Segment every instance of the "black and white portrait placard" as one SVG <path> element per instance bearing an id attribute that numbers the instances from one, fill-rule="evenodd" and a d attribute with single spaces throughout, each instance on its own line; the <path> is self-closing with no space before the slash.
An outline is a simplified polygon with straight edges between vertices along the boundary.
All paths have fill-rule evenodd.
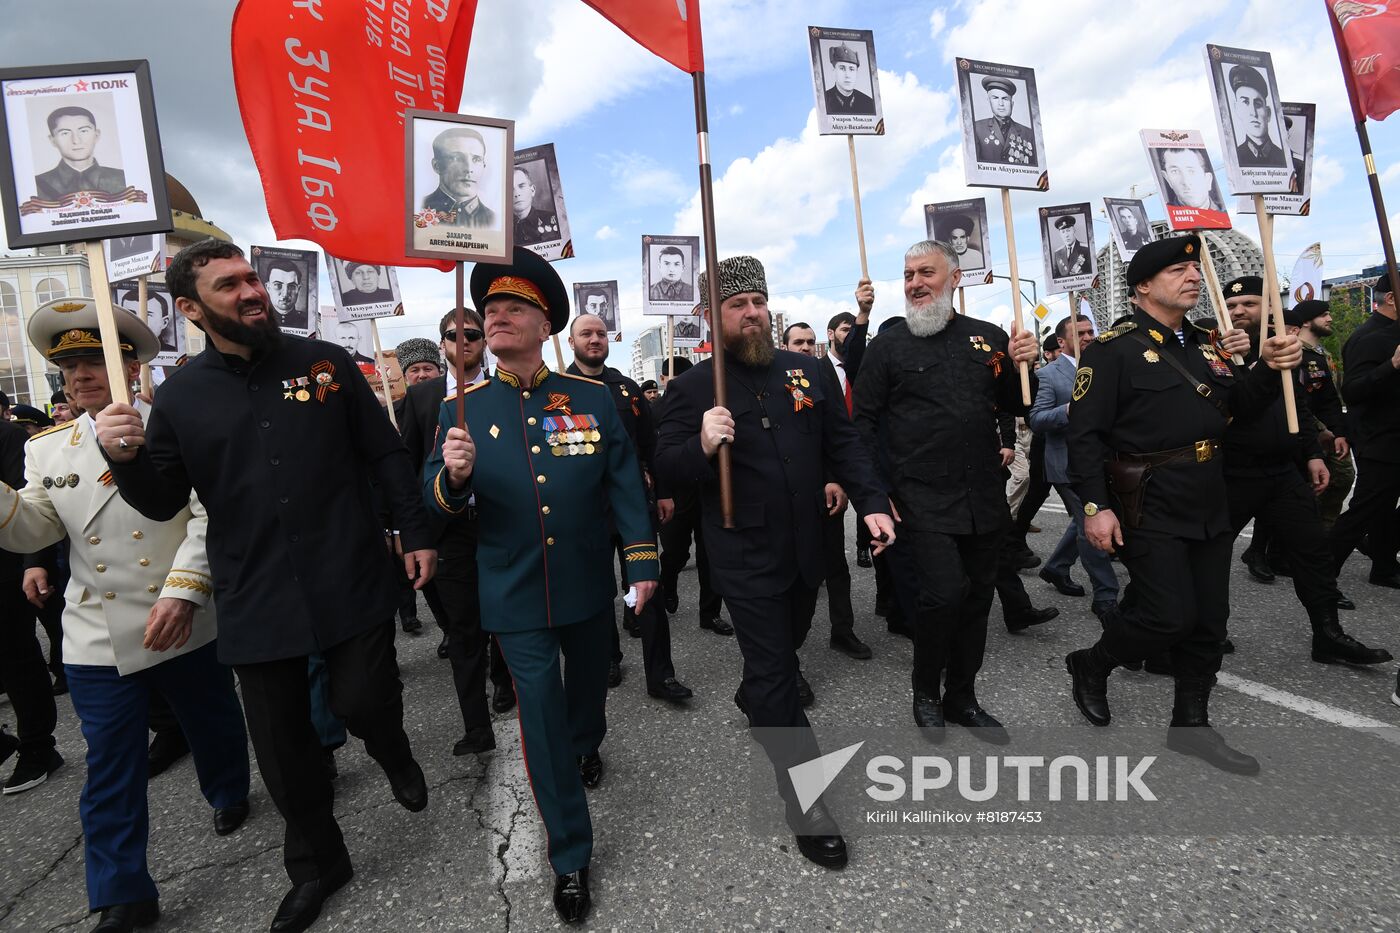
<path id="1" fill-rule="evenodd" d="M 582 282 L 573 284 L 574 306 L 576 314 L 593 314 L 601 318 L 610 334 L 615 334 L 619 328 L 618 305 L 619 286 L 616 280 L 608 281 Z"/>
<path id="2" fill-rule="evenodd" d="M 374 344 L 371 323 L 366 320 L 351 320 L 344 318 L 339 308 L 321 306 L 319 318 L 319 339 L 339 345 L 347 351 L 352 360 L 368 379 L 376 375 Z"/>
<path id="3" fill-rule="evenodd" d="M 702 314 L 673 315 L 667 319 L 671 329 L 671 339 L 675 347 L 697 348 L 709 344 L 710 340 L 710 330 L 708 322 Z"/>
<path id="4" fill-rule="evenodd" d="M 1230 229 L 1231 223 L 1210 158 L 1201 135 L 1198 131 L 1185 129 L 1143 129 L 1141 135 L 1166 212 L 1171 230 Z"/>
<path id="5" fill-rule="evenodd" d="M 463 262 L 511 262 L 515 225 L 511 222 L 514 121 L 412 109 L 405 111 L 405 206 L 406 255 Z"/>
<path id="6" fill-rule="evenodd" d="M 402 314 L 400 290 L 395 271 L 391 266 L 344 260 L 327 256 L 338 322 L 357 322 Z"/>
<path id="7" fill-rule="evenodd" d="M 1274 69 L 1269 53 L 1207 44 L 1205 53 L 1222 147 L 1232 191 L 1236 196 L 1294 191 L 1294 168 L 1286 144 L 1287 137 Z"/>
<path id="8" fill-rule="evenodd" d="M 111 238 L 103 241 L 105 263 L 109 282 L 118 282 L 164 270 L 165 238 L 164 234 L 138 234 Z"/>
<path id="9" fill-rule="evenodd" d="M 314 309 L 318 308 L 318 278 L 319 252 L 254 245 L 250 251 L 251 262 L 268 292 L 275 315 L 282 331 L 302 336 L 311 336 L 315 331 Z"/>
<path id="10" fill-rule="evenodd" d="M 963 274 L 961 285 L 979 284 L 983 273 L 990 269 L 990 251 L 991 242 L 988 232 L 986 200 L 982 198 L 924 204 L 927 238 L 949 244 L 958 255 L 959 267 Z"/>
<path id="11" fill-rule="evenodd" d="M 1038 95 L 1033 69 L 959 58 L 955 67 L 962 121 L 965 176 L 968 185 L 1045 190 L 1049 187 Z"/>
<path id="12" fill-rule="evenodd" d="M 11 249 L 170 231 L 171 219 L 148 63 L 142 60 L 43 67 L 0 69 L 0 192 Z"/>
<path id="13" fill-rule="evenodd" d="M 148 280 L 145 314 L 146 325 L 160 342 L 160 353 L 149 362 L 153 367 L 166 367 L 178 365 L 187 352 L 185 320 L 175 307 L 174 301 L 163 283 Z M 141 318 L 142 315 L 139 297 L 139 285 L 135 282 L 123 282 L 111 285 L 111 290 L 114 307 L 122 307 Z"/>
<path id="14" fill-rule="evenodd" d="M 696 236 L 675 236 L 650 235 L 642 237 L 643 284 L 643 312 L 649 315 L 689 315 L 698 301 L 698 282 L 700 251 L 700 238 Z"/>
<path id="15" fill-rule="evenodd" d="M 1039 214 L 1043 256 L 1045 265 L 1047 294 L 1084 290 L 1092 287 L 1097 271 L 1092 222 L 1089 202 L 1040 208 Z"/>
<path id="16" fill-rule="evenodd" d="M 1282 102 L 1286 135 L 1286 145 L 1292 165 L 1296 191 L 1286 194 L 1269 194 L 1264 196 L 1266 208 L 1271 215 L 1306 216 L 1310 214 L 1311 183 L 1316 121 L 1316 105 L 1307 103 Z M 1255 213 L 1253 198 L 1240 197 L 1236 203 L 1240 213 Z"/>
<path id="17" fill-rule="evenodd" d="M 515 152 L 511 188 L 511 205 L 515 245 L 525 246 L 548 261 L 571 258 L 574 254 L 555 151 L 553 144 L 546 144 Z"/>
<path id="18" fill-rule="evenodd" d="M 1143 199 L 1103 198 L 1105 214 L 1108 219 L 1113 239 L 1123 263 L 1129 262 L 1138 250 L 1154 240 Z"/>
<path id="19" fill-rule="evenodd" d="M 808 31 L 819 131 L 822 135 L 883 135 L 884 127 L 872 31 L 811 26 Z"/>

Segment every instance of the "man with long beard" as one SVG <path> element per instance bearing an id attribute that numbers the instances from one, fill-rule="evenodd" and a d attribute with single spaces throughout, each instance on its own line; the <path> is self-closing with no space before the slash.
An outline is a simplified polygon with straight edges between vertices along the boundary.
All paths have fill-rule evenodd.
<path id="1" fill-rule="evenodd" d="M 697 487 L 713 586 L 728 605 L 744 661 L 743 679 L 735 698 L 772 762 L 789 823 L 803 855 L 823 867 L 842 868 L 847 862 L 846 844 L 820 798 L 804 811 L 793 788 L 788 768 L 821 755 L 799 700 L 797 650 L 810 627 L 823 569 L 824 491 L 828 476 L 843 485 L 862 520 L 858 524 L 878 552 L 895 537 L 889 503 L 867 452 L 841 409 L 845 402 L 825 395 L 815 359 L 773 347 L 764 268 L 754 257 L 739 256 L 718 263 L 720 310 L 710 309 L 704 273 L 699 286 L 706 315 L 721 315 L 729 391 L 727 408 L 714 405 L 712 358 L 669 382 L 656 453 L 659 476 L 678 495 Z M 730 444 L 735 528 L 723 527 L 715 459 L 721 444 Z"/>
<path id="2" fill-rule="evenodd" d="M 110 404 L 96 417 L 97 435 L 123 499 L 152 520 L 167 521 L 188 505 L 192 488 L 208 511 L 208 556 L 218 612 L 218 660 L 234 667 L 241 685 L 248 729 L 268 792 L 285 821 L 284 865 L 292 883 L 270 926 L 273 933 L 304 930 L 316 920 L 323 902 L 353 875 L 350 857 L 333 812 L 334 796 L 311 715 L 307 656 L 321 654 L 329 677 L 330 706 L 386 773 L 395 799 L 410 812 L 426 808 L 428 789 L 403 727 L 402 689 L 393 643 L 397 588 L 384 558 L 383 525 L 377 517 L 370 482 L 377 484 L 403 542 L 404 570 L 420 589 L 433 575 L 437 554 L 409 454 L 350 356 L 332 343 L 280 334 L 268 293 L 237 245 L 210 238 L 182 249 L 167 271 L 167 285 L 179 311 L 208 335 L 207 350 L 171 374 L 156 395 L 147 425 L 130 405 Z"/>
<path id="3" fill-rule="evenodd" d="M 946 720 L 970 728 L 977 737 L 998 744 L 1008 741 L 1004 728 L 976 702 L 975 679 L 982 663 L 1001 541 L 1011 524 L 995 427 L 995 414 L 1026 415 L 1016 363 L 1036 359 L 1040 342 L 1024 329 L 1011 335 L 989 322 L 954 314 L 952 295 L 961 278 L 956 251 L 945 243 L 922 240 L 905 253 L 904 280 L 906 322 L 885 332 L 867 348 L 855 394 L 855 424 L 870 447 L 887 451 L 894 497 L 906 539 L 912 542 L 919 575 L 918 617 L 914 626 L 913 719 L 931 741 L 943 741 Z"/>

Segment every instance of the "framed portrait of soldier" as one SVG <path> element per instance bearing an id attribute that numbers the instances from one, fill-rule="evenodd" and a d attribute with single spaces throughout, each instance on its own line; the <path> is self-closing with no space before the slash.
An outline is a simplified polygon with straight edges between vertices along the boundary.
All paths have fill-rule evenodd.
<path id="1" fill-rule="evenodd" d="M 374 342 L 370 321 L 345 319 L 337 307 L 321 306 L 318 324 L 319 339 L 342 346 L 366 378 L 376 378 Z"/>
<path id="2" fill-rule="evenodd" d="M 119 61 L 57 66 L 0 69 L 0 196 L 11 249 L 168 232 L 172 225 L 148 62 Z"/>
<path id="3" fill-rule="evenodd" d="M 268 292 L 274 314 L 282 331 L 302 336 L 310 336 L 316 331 L 313 310 L 318 307 L 318 282 L 319 252 L 253 245 L 250 251 L 251 262 Z"/>
<path id="4" fill-rule="evenodd" d="M 618 305 L 618 282 L 614 280 L 606 281 L 574 283 L 573 287 L 575 314 L 593 314 L 601 318 L 610 334 L 616 334 L 619 328 Z"/>
<path id="5" fill-rule="evenodd" d="M 987 232 L 987 207 L 984 197 L 923 205 L 928 239 L 949 244 L 958 255 L 958 267 L 963 274 L 961 282 L 963 286 L 981 283 L 983 274 L 990 269 L 989 249 L 991 242 Z"/>
<path id="6" fill-rule="evenodd" d="M 1205 51 L 1215 112 L 1221 136 L 1221 143 L 1232 192 L 1237 195 L 1289 193 L 1295 189 L 1294 168 L 1287 147 L 1287 136 L 1274 69 L 1269 53 L 1207 44 Z"/>
<path id="7" fill-rule="evenodd" d="M 671 339 L 675 347 L 695 348 L 708 344 L 710 340 L 710 332 L 708 323 L 702 314 L 673 315 L 667 319 L 671 330 Z"/>
<path id="8" fill-rule="evenodd" d="M 1044 190 L 1049 187 L 1039 101 L 1034 72 L 1031 68 L 958 58 L 955 67 L 962 124 L 965 177 L 967 185 Z"/>
<path id="9" fill-rule="evenodd" d="M 410 109 L 405 111 L 405 207 L 406 255 L 462 262 L 511 262 L 515 228 L 511 222 L 514 155 L 514 122 L 493 118 Z"/>
<path id="10" fill-rule="evenodd" d="M 1129 262 L 1139 249 L 1151 242 L 1154 238 L 1146 213 L 1145 202 L 1141 199 L 1128 199 L 1104 197 L 1103 201 L 1105 214 L 1108 220 L 1114 243 L 1123 262 Z"/>
<path id="11" fill-rule="evenodd" d="M 150 361 L 150 366 L 165 367 L 178 365 L 187 352 L 185 320 L 176 308 L 173 300 L 163 283 L 148 281 L 144 322 L 160 342 L 160 350 L 157 356 Z M 139 285 L 135 282 L 125 282 L 111 285 L 113 305 L 127 310 L 138 316 L 142 316 L 139 297 Z"/>
<path id="12" fill-rule="evenodd" d="M 1231 223 L 1214 169 L 1200 132 L 1186 129 L 1143 129 L 1140 133 L 1164 205 L 1169 226 L 1171 230 L 1230 229 Z"/>
<path id="13" fill-rule="evenodd" d="M 1085 290 L 1093 285 L 1097 271 L 1090 206 L 1088 202 L 1040 208 L 1039 215 L 1043 256 L 1045 264 L 1047 294 Z"/>
<path id="14" fill-rule="evenodd" d="M 691 313 L 698 300 L 698 281 L 700 249 L 700 238 L 696 236 L 673 236 L 650 235 L 642 237 L 643 282 L 643 312 L 649 315 L 686 315 Z"/>
<path id="15" fill-rule="evenodd" d="M 553 143 L 515 152 L 511 185 L 511 203 L 514 243 L 528 248 L 548 261 L 571 258 L 574 254 L 555 151 Z"/>
<path id="16" fill-rule="evenodd" d="M 363 321 L 402 314 L 400 291 L 394 268 L 390 266 L 328 257 L 330 277 L 338 321 Z"/>
<path id="17" fill-rule="evenodd" d="M 1309 216 L 1316 119 L 1316 104 L 1282 102 L 1286 138 L 1286 147 L 1291 162 L 1296 190 L 1286 194 L 1264 194 L 1266 209 L 1273 215 Z M 1255 213 L 1255 207 L 1252 197 L 1239 197 L 1236 208 L 1242 213 Z"/>
<path id="18" fill-rule="evenodd" d="M 164 271 L 165 238 L 163 234 L 139 234 L 112 238 L 103 240 L 104 258 L 109 282 L 116 282 Z"/>
<path id="19" fill-rule="evenodd" d="M 883 135 L 884 127 L 872 31 L 810 26 L 808 32 L 819 132 L 824 135 Z"/>

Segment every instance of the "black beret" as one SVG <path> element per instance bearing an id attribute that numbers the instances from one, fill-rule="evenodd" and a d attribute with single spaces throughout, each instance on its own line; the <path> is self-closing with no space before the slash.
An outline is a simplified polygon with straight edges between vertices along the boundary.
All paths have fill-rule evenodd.
<path id="1" fill-rule="evenodd" d="M 990 76 L 982 77 L 981 83 L 984 89 L 989 92 L 994 89 L 999 89 L 1009 95 L 1014 95 L 1016 92 L 1016 88 L 1013 82 L 1005 78 Z"/>
<path id="2" fill-rule="evenodd" d="M 1391 281 L 1388 274 L 1382 274 L 1372 286 L 1373 296 L 1373 300 L 1378 301 L 1382 301 L 1385 294 L 1392 292 Z"/>
<path id="3" fill-rule="evenodd" d="M 1242 296 L 1263 296 L 1263 281 L 1260 276 L 1248 275 L 1234 279 L 1223 286 L 1223 295 L 1226 300 L 1233 297 Z"/>
<path id="4" fill-rule="evenodd" d="M 1126 278 L 1128 287 L 1133 288 L 1138 284 L 1151 278 L 1166 267 L 1182 262 L 1200 260 L 1201 239 L 1197 234 L 1155 240 L 1138 249 L 1128 267 Z"/>
<path id="5" fill-rule="evenodd" d="M 675 377 L 685 373 L 693 367 L 692 361 L 688 358 L 680 356 L 674 356 L 669 360 L 668 364 L 663 364 L 663 370 L 669 377 Z"/>
<path id="6" fill-rule="evenodd" d="M 1246 65 L 1236 65 L 1232 71 L 1230 77 L 1230 85 L 1233 92 L 1243 86 L 1255 89 L 1263 96 L 1268 96 L 1268 86 L 1262 74 L 1252 66 Z"/>
<path id="7" fill-rule="evenodd" d="M 60 388 L 54 392 L 51 398 L 51 405 L 56 406 L 62 404 L 68 404 L 64 390 Z"/>
<path id="8" fill-rule="evenodd" d="M 659 389 L 656 380 L 647 380 L 640 384 L 640 389 L 644 392 Z"/>
<path id="9" fill-rule="evenodd" d="M 1330 313 L 1330 304 L 1325 301 L 1314 299 L 1296 302 L 1293 307 L 1285 310 L 1285 322 L 1300 327 L 1318 317 Z M 1290 320 L 1290 314 L 1298 320 Z"/>
<path id="10" fill-rule="evenodd" d="M 1059 350 L 1059 338 L 1053 333 L 1046 337 L 1042 344 L 1042 348 L 1044 352 L 1051 352 Z"/>

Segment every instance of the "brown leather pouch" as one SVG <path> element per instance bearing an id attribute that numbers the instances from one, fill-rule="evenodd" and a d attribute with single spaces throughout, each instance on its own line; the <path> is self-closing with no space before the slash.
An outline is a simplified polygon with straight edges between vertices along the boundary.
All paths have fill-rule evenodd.
<path id="1" fill-rule="evenodd" d="M 1121 508 L 1123 523 L 1130 528 L 1138 528 L 1141 522 L 1144 498 L 1146 489 L 1150 476 L 1151 467 L 1146 462 L 1119 460 L 1114 459 L 1106 462 L 1106 472 L 1110 489 Z"/>

